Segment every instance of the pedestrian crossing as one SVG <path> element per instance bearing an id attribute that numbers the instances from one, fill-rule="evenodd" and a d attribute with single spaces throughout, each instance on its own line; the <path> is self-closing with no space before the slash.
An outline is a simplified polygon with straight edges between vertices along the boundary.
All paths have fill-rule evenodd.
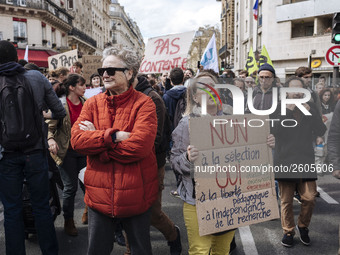
<path id="1" fill-rule="evenodd" d="M 247 254 L 258 255 L 258 252 L 255 243 L 254 239 L 249 226 L 244 226 L 246 227 L 242 227 L 238 228 L 240 235 L 243 248 L 243 249 L 246 255 Z"/>
<path id="2" fill-rule="evenodd" d="M 317 186 L 317 191 L 320 193 L 320 197 L 325 201 L 330 204 L 339 204 L 339 202 L 334 199 L 323 190 L 322 188 L 318 187 Z"/>
<path id="3" fill-rule="evenodd" d="M 245 247 L 249 248 L 250 252 L 251 251 L 253 252 L 248 254 L 251 254 L 257 255 L 259 253 L 255 253 L 252 247 L 253 241 L 252 239 L 247 237 L 249 233 L 250 229 L 246 227 L 242 227 L 240 232 L 241 235 L 241 231 L 246 237 L 244 237 Z M 339 204 L 339 202 L 337 201 L 328 194 L 320 187 L 318 185 L 317 190 L 320 194 L 320 196 L 323 200 L 329 204 Z M 0 222 L 4 220 L 3 206 L 0 202 Z"/>
<path id="4" fill-rule="evenodd" d="M 298 254 L 296 255 L 307 254 L 306 246 L 299 244 L 298 237 L 296 235 L 295 246 L 293 249 L 288 249 L 280 245 L 282 234 L 280 219 L 278 219 L 274 224 L 270 222 L 243 227 L 238 228 L 236 238 L 236 243 L 238 241 L 237 254 L 248 255 L 278 254 L 283 255 Z M 311 225 L 313 241 L 320 241 L 316 236 L 323 233 L 325 229 L 319 231 L 320 225 L 329 220 L 323 217 L 322 214 L 323 210 L 319 211 L 320 212 L 315 211 L 315 216 L 313 213 L 313 219 Z M 332 196 L 325 192 L 323 188 L 319 187 L 316 189 L 320 194 L 320 198 L 317 198 L 317 203 L 320 205 L 319 208 L 323 208 L 327 207 L 326 203 L 331 206 L 339 205 L 339 201 L 335 200 Z M 334 232 L 333 225 L 329 231 L 336 236 L 338 232 Z M 295 212 L 301 206 L 294 202 Z M 327 248 L 323 254 L 332 254 Z M 336 242 L 333 246 L 337 246 Z M 318 253 L 310 253 L 314 255 Z"/>
<path id="5" fill-rule="evenodd" d="M 334 251 L 338 241 L 332 241 L 332 247 L 323 253 L 318 250 L 316 252 L 306 253 L 310 251 L 310 249 L 299 242 L 298 237 L 295 238 L 295 243 L 294 247 L 288 249 L 280 245 L 282 234 L 280 219 L 262 223 L 238 228 L 236 235 L 237 249 L 235 254 L 242 255 L 270 255 L 274 254 L 287 255 L 322 254 L 329 255 L 335 253 L 329 253 Z M 320 198 L 317 198 L 317 210 L 313 216 L 313 218 L 311 227 L 312 239 L 317 242 L 313 247 L 314 250 L 320 243 L 324 244 L 327 239 L 331 238 L 335 239 L 338 238 L 338 229 L 334 230 L 334 227 L 328 226 L 328 222 L 334 223 L 339 218 L 331 211 L 338 211 L 339 200 L 338 189 L 334 189 L 333 184 L 339 184 L 337 183 L 330 184 L 328 183 L 320 183 L 320 185 L 317 189 L 320 194 Z M 2 226 L 4 220 L 3 207 L 0 201 L 0 221 Z M 178 203 L 172 202 L 167 202 L 170 203 L 170 207 L 174 207 L 178 206 Z M 301 206 L 294 202 L 294 211 Z M 325 236 L 325 240 L 320 240 L 320 234 Z M 326 227 L 320 230 L 319 229 L 320 227 Z M 328 233 L 325 229 L 329 229 Z M 188 254 L 184 252 L 183 255 Z"/>

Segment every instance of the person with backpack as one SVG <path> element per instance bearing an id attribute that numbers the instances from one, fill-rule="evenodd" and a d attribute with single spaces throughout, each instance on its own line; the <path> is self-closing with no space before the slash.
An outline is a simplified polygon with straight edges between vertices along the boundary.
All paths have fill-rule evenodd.
<path id="1" fill-rule="evenodd" d="M 173 86 L 170 90 L 166 91 L 164 95 L 163 94 L 163 99 L 168 113 L 171 121 L 173 124 L 177 103 L 178 101 L 182 96 L 184 92 L 185 94 L 186 88 L 183 84 L 184 76 L 183 70 L 177 67 L 173 69 L 172 69 L 170 73 L 170 79 L 171 83 Z"/>
<path id="2" fill-rule="evenodd" d="M 45 105 L 52 111 L 52 117 L 56 119 L 62 118 L 66 115 L 65 110 L 49 82 L 39 71 L 33 70 L 26 71 L 18 62 L 17 52 L 13 44 L 7 41 L 0 41 L 0 100 L 1 104 L 0 115 L 1 122 L 0 131 L 1 156 L 0 165 L 0 198 L 4 207 L 4 219 L 6 250 L 6 254 L 25 254 L 25 242 L 22 193 L 24 178 L 26 180 L 31 197 L 31 201 L 34 214 L 35 225 L 42 254 L 47 255 L 58 254 L 58 245 L 51 210 L 49 204 L 49 182 L 48 173 L 46 129 L 43 118 L 42 112 Z"/>
<path id="3" fill-rule="evenodd" d="M 165 237 L 170 247 L 170 255 L 180 255 L 182 250 L 180 235 L 180 230 L 178 226 L 176 226 L 162 210 L 162 192 L 164 189 L 164 181 L 165 171 L 166 155 L 171 137 L 170 121 L 165 108 L 164 102 L 157 92 L 152 89 L 147 79 L 142 75 L 137 78 L 133 84 L 135 90 L 143 93 L 151 98 L 155 104 L 157 116 L 157 133 L 155 141 L 155 148 L 158 170 L 158 180 L 159 184 L 158 197 L 152 206 L 151 219 L 151 225 L 158 229 Z"/>
<path id="4" fill-rule="evenodd" d="M 63 191 L 63 210 L 65 222 L 64 223 L 64 229 L 65 233 L 71 236 L 77 236 L 78 233 L 74 223 L 74 201 L 78 186 L 78 175 L 81 169 L 86 166 L 86 156 L 80 154 L 73 150 L 70 145 L 71 133 L 71 128 L 76 121 L 82 109 L 85 100 L 83 97 L 86 89 L 85 80 L 81 75 L 74 73 L 67 76 L 62 85 L 65 90 L 65 94 L 60 99 L 63 104 L 67 114 L 63 120 L 45 120 L 49 124 L 48 133 L 48 140 L 51 156 L 59 167 L 59 169 L 64 186 Z M 87 210 L 85 210 L 85 214 L 83 218 L 83 223 L 87 223 Z"/>

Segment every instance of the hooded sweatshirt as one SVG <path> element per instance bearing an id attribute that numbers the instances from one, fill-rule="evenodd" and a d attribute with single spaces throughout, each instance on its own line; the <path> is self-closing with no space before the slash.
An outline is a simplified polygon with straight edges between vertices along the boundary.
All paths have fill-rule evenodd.
<path id="1" fill-rule="evenodd" d="M 185 94 L 186 88 L 184 85 L 176 85 L 171 89 L 166 92 L 163 96 L 163 99 L 170 118 L 171 122 L 173 122 L 175 112 L 177 103 L 178 101 L 181 97 L 184 92 Z"/>

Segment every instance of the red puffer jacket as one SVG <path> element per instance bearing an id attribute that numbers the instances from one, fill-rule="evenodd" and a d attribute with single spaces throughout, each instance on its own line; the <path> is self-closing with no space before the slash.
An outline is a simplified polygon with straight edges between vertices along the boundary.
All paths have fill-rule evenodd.
<path id="1" fill-rule="evenodd" d="M 158 190 L 157 165 L 154 148 L 154 143 L 157 130 L 157 119 L 155 105 L 149 97 L 136 91 L 131 86 L 129 90 L 119 95 L 111 96 L 106 92 L 92 97 L 85 102 L 77 122 L 73 125 L 71 133 L 71 145 L 76 151 L 87 155 L 87 168 L 84 180 L 86 188 L 85 203 L 92 208 L 107 215 L 114 217 L 129 217 L 143 213 L 150 207 L 156 198 Z M 130 138 L 118 143 L 112 143 L 111 134 L 118 131 L 132 132 Z M 78 124 L 86 119 L 95 125 L 96 131 L 81 131 Z"/>

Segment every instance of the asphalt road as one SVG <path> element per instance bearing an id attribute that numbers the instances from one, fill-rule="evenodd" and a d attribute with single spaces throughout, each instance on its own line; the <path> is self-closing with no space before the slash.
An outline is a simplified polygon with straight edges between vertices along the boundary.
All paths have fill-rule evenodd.
<path id="1" fill-rule="evenodd" d="M 291 248 L 284 247 L 280 244 L 282 236 L 282 231 L 279 219 L 240 228 L 236 233 L 236 238 L 237 248 L 233 255 L 271 255 L 275 254 L 288 255 L 333 255 L 337 254 L 339 243 L 340 204 L 340 181 L 328 174 L 323 176 L 319 176 L 318 185 L 320 189 L 321 197 L 317 198 L 317 201 L 310 227 L 311 246 L 304 246 L 295 236 L 295 245 Z M 76 237 L 70 237 L 63 233 L 63 218 L 60 214 L 55 222 L 56 230 L 60 248 L 60 255 L 82 255 L 86 254 L 87 248 L 87 226 L 81 224 L 81 218 L 84 207 L 82 192 L 79 190 L 77 194 L 75 209 L 75 220 L 79 235 Z M 181 237 L 183 248 L 183 255 L 188 253 L 188 245 L 182 211 L 182 201 L 171 196 L 170 192 L 175 186 L 175 178 L 172 171 L 166 171 L 165 184 L 165 189 L 163 192 L 163 210 L 181 230 Z M 151 227 L 151 237 L 153 250 L 153 254 L 158 255 L 162 255 L 169 254 L 169 248 L 162 234 L 155 229 Z M 26 242 L 26 247 L 27 255 L 34 255 L 41 254 L 35 235 L 31 235 Z M 3 209 L 0 203 L 0 254 L 5 254 L 3 219 Z M 124 254 L 125 248 L 115 244 L 112 254 Z M 295 215 L 298 215 L 300 205 L 294 201 L 294 207 Z"/>

